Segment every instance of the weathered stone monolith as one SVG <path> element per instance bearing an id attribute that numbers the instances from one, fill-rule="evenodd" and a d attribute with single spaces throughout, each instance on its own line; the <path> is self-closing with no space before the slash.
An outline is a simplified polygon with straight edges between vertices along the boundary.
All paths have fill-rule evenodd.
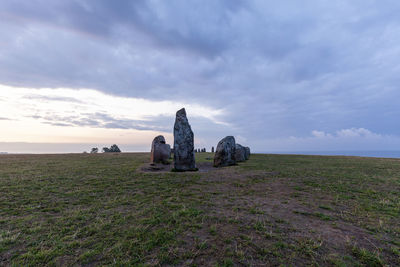
<path id="1" fill-rule="evenodd" d="M 177 111 L 176 116 L 174 127 L 174 171 L 190 171 L 197 170 L 196 168 L 194 150 L 194 136 L 190 125 L 186 116 L 186 112 L 184 108 L 180 109 L 182 110 Z"/>
<path id="2" fill-rule="evenodd" d="M 214 167 L 220 167 L 224 166 L 235 165 L 236 164 L 235 153 L 236 151 L 235 140 L 233 136 L 228 136 L 219 141 L 219 142 L 217 146 L 214 158 Z"/>
<path id="3" fill-rule="evenodd" d="M 170 158 L 171 150 L 169 145 L 165 143 L 165 139 L 161 134 L 153 139 L 151 150 L 151 163 L 158 163 L 169 164 L 168 159 Z"/>
<path id="4" fill-rule="evenodd" d="M 235 155 L 236 162 L 241 162 L 245 161 L 245 157 L 246 153 L 245 147 L 241 146 L 240 144 L 236 144 L 236 148 Z"/>
<path id="5" fill-rule="evenodd" d="M 212 145 L 211 152 L 214 153 L 214 147 Z"/>

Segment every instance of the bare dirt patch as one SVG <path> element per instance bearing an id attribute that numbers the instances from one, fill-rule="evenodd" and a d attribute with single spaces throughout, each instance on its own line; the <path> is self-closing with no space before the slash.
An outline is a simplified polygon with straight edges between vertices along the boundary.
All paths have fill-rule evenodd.
<path id="1" fill-rule="evenodd" d="M 342 218 L 343 211 L 341 206 L 328 206 L 334 201 L 333 196 L 317 190 L 301 191 L 297 190 L 299 182 L 289 178 L 277 178 L 278 172 L 266 172 L 258 171 L 244 172 L 231 167 L 202 175 L 201 184 L 193 186 L 193 190 L 199 190 L 207 195 L 212 196 L 204 207 L 211 219 L 207 224 L 206 230 L 214 227 L 219 234 L 214 235 L 203 229 L 194 234 L 190 233 L 185 238 L 187 242 L 207 242 L 226 249 L 230 248 L 234 250 L 233 254 L 246 254 L 255 256 L 251 260 L 243 258 L 242 265 L 262 266 L 268 256 L 270 264 L 275 265 L 291 262 L 298 265 L 314 262 L 318 264 L 326 264 L 336 260 L 335 255 L 344 255 L 359 247 L 371 251 L 376 251 L 382 255 L 391 258 L 386 252 L 391 248 L 361 227 Z M 242 235 L 240 241 L 236 238 L 233 247 L 223 242 Z M 204 260 L 198 252 L 194 263 L 204 264 Z M 221 251 L 216 253 L 213 261 L 222 262 Z M 203 255 L 208 255 L 208 261 L 211 251 L 205 251 Z M 283 255 L 291 251 L 292 255 Z"/>

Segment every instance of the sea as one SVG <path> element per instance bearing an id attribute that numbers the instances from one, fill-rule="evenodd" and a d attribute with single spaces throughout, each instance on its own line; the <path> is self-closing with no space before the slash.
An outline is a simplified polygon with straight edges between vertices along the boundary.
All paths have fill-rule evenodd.
<path id="1" fill-rule="evenodd" d="M 291 154 L 312 155 L 318 155 L 337 156 L 352 156 L 369 157 L 390 158 L 400 158 L 400 151 L 289 151 L 285 151 L 283 152 L 269 152 L 272 154 Z"/>

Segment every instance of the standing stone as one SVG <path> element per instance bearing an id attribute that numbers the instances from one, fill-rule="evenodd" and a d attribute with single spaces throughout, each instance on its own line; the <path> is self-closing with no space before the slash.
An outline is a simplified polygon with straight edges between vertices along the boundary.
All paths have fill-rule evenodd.
<path id="1" fill-rule="evenodd" d="M 214 153 L 214 147 L 212 145 L 211 152 Z"/>
<path id="2" fill-rule="evenodd" d="M 245 159 L 248 160 L 250 156 L 250 148 L 249 147 L 245 147 L 245 153 L 246 151 L 245 155 Z"/>
<path id="3" fill-rule="evenodd" d="M 158 163 L 169 164 L 168 159 L 170 158 L 171 150 L 169 145 L 165 143 L 165 139 L 161 134 L 153 139 L 151 150 L 151 163 Z"/>
<path id="4" fill-rule="evenodd" d="M 235 158 L 237 162 L 241 162 L 245 161 L 245 157 L 246 151 L 244 147 L 239 144 L 236 144 Z"/>
<path id="5" fill-rule="evenodd" d="M 186 116 L 186 112 L 184 108 L 180 109 L 182 110 L 177 111 L 176 116 L 174 127 L 174 169 L 177 171 L 190 171 L 197 170 L 196 168 L 194 150 L 194 136 Z"/>
<path id="6" fill-rule="evenodd" d="M 220 167 L 224 166 L 235 165 L 236 164 L 235 153 L 236 151 L 235 140 L 233 136 L 228 136 L 219 141 L 219 142 L 217 146 L 214 158 L 214 167 Z"/>

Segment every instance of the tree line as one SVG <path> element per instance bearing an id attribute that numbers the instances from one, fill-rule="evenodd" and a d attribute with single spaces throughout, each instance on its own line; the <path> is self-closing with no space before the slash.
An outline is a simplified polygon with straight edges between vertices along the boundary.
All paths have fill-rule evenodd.
<path id="1" fill-rule="evenodd" d="M 103 147 L 102 150 L 103 153 L 117 153 L 121 152 L 120 148 L 115 144 L 113 144 L 113 145 L 108 148 L 109 147 Z M 95 147 L 91 149 L 90 153 L 98 153 L 99 151 L 100 150 L 96 147 Z"/>

